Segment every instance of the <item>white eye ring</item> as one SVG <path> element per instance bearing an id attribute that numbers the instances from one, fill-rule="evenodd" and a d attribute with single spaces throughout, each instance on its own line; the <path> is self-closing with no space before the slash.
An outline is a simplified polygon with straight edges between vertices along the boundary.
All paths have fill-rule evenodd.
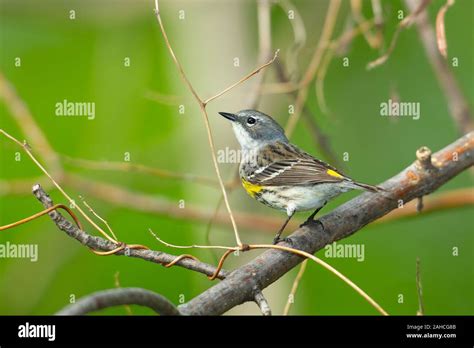
<path id="1" fill-rule="evenodd" d="M 254 117 L 250 116 L 247 119 L 247 123 L 249 126 L 253 126 L 256 122 L 256 119 Z"/>

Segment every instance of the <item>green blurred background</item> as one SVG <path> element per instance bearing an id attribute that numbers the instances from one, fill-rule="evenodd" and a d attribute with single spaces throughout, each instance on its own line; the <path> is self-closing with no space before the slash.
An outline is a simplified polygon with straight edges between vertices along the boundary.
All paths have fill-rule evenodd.
<path id="1" fill-rule="evenodd" d="M 54 149 L 62 155 L 101 161 L 123 161 L 125 151 L 130 153 L 132 162 L 162 169 L 215 177 L 201 115 L 172 62 L 154 17 L 152 1 L 1 1 L 1 26 L 0 69 L 21 96 Z M 392 176 L 414 161 L 416 149 L 425 144 L 435 151 L 459 138 L 443 95 L 419 41 L 415 26 L 402 32 L 393 54 L 383 66 L 368 72 L 364 66 L 379 55 L 358 35 L 344 55 L 350 58 L 350 67 L 342 67 L 342 57 L 334 57 L 325 79 L 325 92 L 330 116 L 320 111 L 312 83 L 307 103 L 340 158 L 348 151 L 351 159 L 345 163 L 345 172 L 362 181 L 376 184 Z M 347 258 L 326 260 L 361 286 L 391 314 L 414 315 L 418 307 L 415 280 L 415 261 L 420 258 L 426 314 L 474 314 L 473 207 L 468 207 L 367 227 L 342 242 L 365 245 L 365 262 Z M 176 304 L 187 301 L 214 284 L 203 275 L 176 267 L 168 269 L 142 260 L 119 257 L 98 257 L 58 230 L 46 216 L 24 225 L 0 233 L 0 243 L 39 244 L 39 260 L 0 259 L 0 314 L 53 314 L 67 304 L 72 294 L 77 298 L 99 290 L 114 287 L 114 274 L 119 270 L 121 286 L 142 287 L 159 292 Z M 198 93 L 204 97 L 212 95 L 255 68 L 258 57 L 257 5 L 255 1 L 161 1 L 162 17 L 175 50 Z M 147 231 L 150 226 L 161 238 L 176 244 L 205 244 L 206 222 L 188 221 L 107 203 L 66 184 L 65 188 L 75 200 L 81 194 L 110 224 L 120 239 L 177 254 L 176 250 L 159 245 Z M 297 293 L 290 314 L 347 315 L 374 315 L 378 313 L 342 281 L 310 261 Z M 212 211 L 220 197 L 219 189 L 185 181 L 154 177 L 143 174 L 83 169 L 65 164 L 65 169 L 84 177 L 152 195 L 177 207 L 181 199 L 189 206 L 199 206 Z M 460 0 L 449 10 L 446 19 L 449 58 L 457 57 L 460 65 L 452 70 L 471 105 L 474 97 L 473 64 L 473 1 Z M 256 81 L 250 80 L 208 106 L 217 149 L 239 148 L 228 123 L 216 113 L 243 109 Z M 320 35 L 328 2 L 295 0 L 292 5 L 302 15 L 308 40 L 299 55 L 297 69 L 290 72 L 299 77 L 305 71 Z M 2 180 L 38 177 L 41 173 L 25 155 L 15 162 L 16 145 L 3 138 L 0 142 Z M 40 205 L 28 191 L 18 195 L 0 194 L 0 226 L 40 211 Z M 276 4 L 271 9 L 273 49 L 280 48 L 280 59 L 285 62 L 295 40 L 286 13 Z M 421 102 L 421 119 L 380 117 L 378 105 L 393 96 L 395 90 L 402 101 Z M 275 314 L 282 314 L 297 268 L 264 291 Z M 295 101 L 286 94 L 263 94 L 259 109 L 276 117 L 283 125 L 288 118 L 288 105 Z M 285 219 L 283 214 L 260 205 L 239 188 L 230 194 L 232 209 Z M 64 100 L 96 103 L 96 118 L 55 116 L 55 104 Z M 397 11 L 406 7 L 400 1 L 383 1 L 386 47 L 398 22 Z M 324 159 L 303 122 L 299 122 L 292 140 L 309 152 Z M 25 138 L 3 102 L 0 106 L 0 127 L 20 139 Z M 213 225 L 210 236 L 213 243 L 230 245 L 234 242 L 231 228 Z M 439 192 L 472 186 L 472 178 L 466 171 L 441 188 Z M 244 242 L 269 242 L 273 235 L 250 229 L 240 231 Z M 350 11 L 349 2 L 343 2 L 335 30 L 336 37 L 346 30 Z M 255 251 L 227 260 L 226 269 L 238 267 L 261 251 Z M 259 314 L 256 304 L 250 303 L 233 309 L 230 314 Z M 149 97 L 151 91 L 173 96 L 172 103 L 162 104 Z M 358 193 L 344 194 L 324 209 L 325 213 L 354 196 Z M 234 177 L 235 165 L 223 163 L 220 168 L 226 180 Z M 443 1 L 433 1 L 428 9 L 432 23 Z M 215 260 L 207 250 L 194 250 L 194 254 L 209 263 Z M 274 68 L 269 67 L 265 82 L 276 82 Z M 57 190 L 49 190 L 55 202 L 66 202 Z M 99 314 L 127 314 L 122 306 Z M 367 18 L 373 16 L 369 0 L 362 7 Z M 148 309 L 132 307 L 133 314 L 152 314 Z M 76 19 L 69 19 L 69 10 L 76 10 Z M 15 67 L 15 57 L 21 57 L 21 67 Z M 453 247 L 459 247 L 459 256 L 452 256 Z M 179 114 L 179 104 L 185 105 L 185 114 Z M 124 66 L 124 58 L 130 57 L 130 67 Z M 235 57 L 239 57 L 240 67 L 233 66 Z M 302 222 L 306 216 L 300 213 L 295 219 Z M 322 250 L 316 256 L 326 259 Z M 178 18 L 182 9 L 186 19 Z"/>

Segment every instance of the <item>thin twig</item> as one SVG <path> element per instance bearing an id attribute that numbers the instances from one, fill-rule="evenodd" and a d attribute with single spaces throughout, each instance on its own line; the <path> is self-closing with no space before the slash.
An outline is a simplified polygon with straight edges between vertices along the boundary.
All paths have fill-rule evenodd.
<path id="1" fill-rule="evenodd" d="M 326 102 L 325 98 L 324 89 L 324 82 L 328 68 L 336 51 L 342 47 L 347 46 L 349 42 L 353 40 L 356 35 L 363 34 L 369 31 L 374 25 L 374 20 L 370 19 L 365 21 L 360 22 L 356 27 L 346 31 L 336 39 L 330 43 L 319 68 L 316 74 L 315 84 L 316 88 L 316 95 L 318 103 L 320 108 L 323 113 L 329 113 L 329 109 Z"/>
<path id="2" fill-rule="evenodd" d="M 82 229 L 82 226 L 80 222 L 76 216 L 69 207 L 66 206 L 62 204 L 57 204 L 55 205 L 50 207 L 44 210 L 26 218 L 20 220 L 13 223 L 2 226 L 0 226 L 0 231 L 6 230 L 15 227 L 33 220 L 44 215 L 49 213 L 54 210 L 59 209 L 63 209 L 71 216 L 78 227 L 80 229 Z"/>
<path id="3" fill-rule="evenodd" d="M 364 37 L 369 46 L 373 49 L 377 49 L 381 47 L 383 37 L 379 30 L 375 35 L 369 30 L 363 32 Z M 363 4 L 362 0 L 351 0 L 351 6 L 352 16 L 358 26 L 359 25 L 366 21 L 362 13 L 362 4 Z M 381 11 L 380 3 L 378 1 L 372 0 L 372 5 L 374 12 L 374 21 L 376 21 L 378 26 L 382 23 L 380 19 Z"/>
<path id="4" fill-rule="evenodd" d="M 148 229 L 151 234 L 153 235 L 156 240 L 165 245 L 169 247 L 175 248 L 186 249 L 198 248 L 205 249 L 224 249 L 229 250 L 229 249 L 233 251 L 239 250 L 239 247 L 224 246 L 216 245 L 194 245 L 196 244 L 190 245 L 178 245 L 169 243 L 161 239 L 150 229 Z"/>
<path id="5" fill-rule="evenodd" d="M 416 262 L 416 284 L 418 297 L 418 301 L 419 307 L 417 313 L 417 315 L 421 316 L 424 315 L 424 310 L 423 295 L 421 279 L 421 268 L 420 261 L 419 257 L 417 257 Z"/>
<path id="6" fill-rule="evenodd" d="M 326 48 L 331 38 L 335 25 L 341 2 L 340 0 L 331 0 L 328 9 L 322 31 L 321 36 L 308 68 L 303 76 L 296 100 L 295 110 L 294 114 L 290 117 L 285 128 L 286 133 L 288 137 L 291 137 L 302 112 L 303 105 L 305 104 L 308 92 L 308 88 L 309 84 L 313 79 L 317 71 Z"/>
<path id="7" fill-rule="evenodd" d="M 438 13 L 436 19 L 436 32 L 438 48 L 442 56 L 446 59 L 447 57 L 447 43 L 445 29 L 445 23 L 444 18 L 447 11 L 450 7 L 454 4 L 455 0 L 447 0 L 445 4 L 441 8 Z"/>
<path id="8" fill-rule="evenodd" d="M 307 263 L 307 259 L 301 263 L 300 268 L 295 278 L 286 304 L 283 313 L 283 315 L 288 315 L 290 309 L 292 304 L 293 304 L 295 295 L 299 285 L 299 283 L 303 276 L 306 269 Z"/>
<path id="9" fill-rule="evenodd" d="M 205 237 L 204 237 L 206 245 L 212 245 L 211 241 L 210 236 L 212 228 L 213 225 L 218 216 L 220 208 L 223 202 L 223 198 L 222 195 L 221 195 L 215 206 L 213 213 L 211 217 L 208 221 L 206 225 L 205 233 Z M 215 263 L 219 262 L 218 261 L 216 254 L 213 249 L 209 249 L 209 251 Z"/>
<path id="10" fill-rule="evenodd" d="M 431 0 L 424 0 L 419 3 L 417 8 L 400 22 L 397 27 L 391 41 L 388 49 L 383 55 L 372 61 L 367 64 L 366 69 L 370 70 L 383 64 L 387 61 L 394 49 L 401 31 L 411 26 L 415 18 L 427 7 Z"/>
<path id="11" fill-rule="evenodd" d="M 196 257 L 190 254 L 182 254 L 178 256 L 172 261 L 170 263 L 164 264 L 164 267 L 168 268 L 173 266 L 180 261 L 184 259 L 190 259 L 200 262 L 200 260 Z"/>
<path id="12" fill-rule="evenodd" d="M 425 10 L 418 17 L 416 24 L 420 39 L 425 51 L 427 58 L 433 69 L 436 77 L 446 99 L 451 116 L 457 127 L 459 134 L 466 134 L 474 129 L 473 115 L 468 102 L 461 89 L 452 71 L 445 60 L 439 53 L 437 45 L 436 34 Z M 418 5 L 418 1 L 405 0 L 406 5 L 413 11 Z"/>
<path id="13" fill-rule="evenodd" d="M 217 276 L 221 270 L 227 257 L 236 250 L 230 249 L 228 250 L 226 250 L 220 259 L 215 271 L 211 276 L 208 276 L 209 281 L 210 280 L 212 280 L 216 279 Z"/>
<path id="14" fill-rule="evenodd" d="M 183 98 L 181 96 L 171 95 L 162 94 L 162 93 L 155 91 L 150 90 L 145 93 L 145 97 L 158 103 L 168 105 L 179 105 L 181 102 Z"/>
<path id="15" fill-rule="evenodd" d="M 59 190 L 72 206 L 74 206 L 89 223 L 98 231 L 105 237 L 112 242 L 117 243 L 117 241 L 111 237 L 90 218 L 79 206 L 75 204 L 75 202 L 64 190 L 55 180 L 31 152 L 29 146 L 26 142 L 22 143 L 14 137 L 2 129 L 0 129 L 0 133 L 21 147 L 28 155 L 36 165 L 51 181 L 58 190 Z"/>
<path id="16" fill-rule="evenodd" d="M 35 148 L 39 155 L 44 161 L 46 165 L 54 175 L 60 176 L 62 169 L 58 156 L 55 152 L 44 134 L 32 115 L 25 102 L 20 98 L 12 84 L 8 81 L 4 75 L 0 72 L 0 97 L 4 99 L 5 104 L 9 110 L 11 115 L 18 125 L 24 134 L 29 140 L 31 145 Z"/>
<path id="17" fill-rule="evenodd" d="M 306 31 L 305 27 L 304 22 L 297 8 L 291 1 L 287 0 L 281 0 L 276 3 L 285 11 L 285 14 L 292 28 L 293 32 L 294 40 L 291 46 L 288 50 L 287 57 L 286 61 L 287 61 L 288 70 L 290 73 L 290 81 L 297 75 L 298 63 L 298 56 L 301 50 L 306 44 Z M 293 11 L 294 18 L 290 19 L 289 14 L 290 11 Z"/>
<path id="18" fill-rule="evenodd" d="M 339 168 L 343 168 L 343 164 L 338 158 L 332 148 L 329 137 L 321 130 L 313 114 L 307 105 L 305 103 L 302 110 L 302 115 L 307 123 L 309 128 L 309 132 L 313 139 L 316 146 L 318 146 L 323 154 L 331 163 Z M 275 65 L 276 67 L 277 76 L 281 82 L 289 81 L 286 73 L 285 68 L 281 62 L 279 62 Z M 296 90 L 290 90 L 287 92 L 296 99 L 298 94 Z"/>
<path id="19" fill-rule="evenodd" d="M 83 198 L 84 197 L 79 197 L 82 199 L 83 203 L 90 212 L 105 225 L 110 233 L 115 239 L 116 240 L 118 240 L 114 232 L 106 220 L 101 217 Z"/>
<path id="20" fill-rule="evenodd" d="M 259 47 L 257 61 L 257 66 L 261 66 L 267 63 L 275 53 L 272 50 L 271 21 L 271 7 L 274 1 L 268 0 L 257 0 L 257 11 L 258 37 Z M 243 100 L 244 108 L 249 109 L 258 109 L 259 103 L 261 99 L 261 92 L 266 73 L 269 69 L 263 69 L 253 80 L 253 84 L 247 93 L 247 97 Z"/>
<path id="21" fill-rule="evenodd" d="M 215 95 L 203 101 L 203 104 L 206 105 L 216 98 L 218 98 L 232 89 L 241 84 L 253 76 L 258 73 L 263 69 L 273 63 L 278 56 L 279 50 L 276 50 L 274 56 L 266 63 L 257 68 L 239 80 Z"/>
<path id="22" fill-rule="evenodd" d="M 118 270 L 114 275 L 114 283 L 116 288 L 121 288 L 120 279 L 120 273 Z M 125 304 L 124 307 L 128 315 L 133 315 L 131 308 L 128 304 Z"/>
<path id="23" fill-rule="evenodd" d="M 157 19 L 164 39 L 167 47 L 174 62 L 179 71 L 181 78 L 193 95 L 197 101 L 202 104 L 201 99 L 195 90 L 193 86 L 187 77 L 182 66 L 174 52 L 170 43 L 165 29 L 162 21 L 159 9 L 159 1 L 155 0 L 155 7 L 154 11 Z"/>
<path id="24" fill-rule="evenodd" d="M 374 19 L 368 19 L 355 27 L 344 32 L 338 39 L 330 41 L 326 43 L 325 48 L 326 49 L 330 48 L 337 51 L 342 47 L 347 46 L 350 41 L 356 36 L 369 30 L 374 26 Z M 291 93 L 297 91 L 306 86 L 303 80 L 296 83 L 291 81 L 285 74 L 285 78 L 279 77 L 280 82 L 274 83 L 267 83 L 263 86 L 262 90 L 262 94 L 268 94 Z M 275 66 L 281 65 L 281 62 L 277 62 Z"/>

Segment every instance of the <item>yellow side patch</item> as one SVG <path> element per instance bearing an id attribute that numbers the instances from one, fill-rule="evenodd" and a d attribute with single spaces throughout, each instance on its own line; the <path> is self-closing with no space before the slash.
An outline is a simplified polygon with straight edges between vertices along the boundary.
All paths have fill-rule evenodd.
<path id="1" fill-rule="evenodd" d="M 331 176 L 339 178 L 343 178 L 344 177 L 335 171 L 330 169 L 328 171 L 327 169 L 327 174 Z"/>
<path id="2" fill-rule="evenodd" d="M 263 190 L 263 186 L 253 184 L 247 181 L 243 178 L 241 178 L 243 187 L 251 197 L 254 197 L 255 195 L 256 194 L 262 190 Z"/>

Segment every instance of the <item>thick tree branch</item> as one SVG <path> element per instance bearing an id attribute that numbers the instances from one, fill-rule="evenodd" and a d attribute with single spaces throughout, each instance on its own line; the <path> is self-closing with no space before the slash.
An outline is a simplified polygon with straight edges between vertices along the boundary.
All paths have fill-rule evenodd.
<path id="1" fill-rule="evenodd" d="M 319 219 L 324 228 L 319 223 L 313 223 L 302 226 L 291 235 L 292 246 L 310 253 L 314 253 L 330 243 L 348 237 L 369 223 L 397 208 L 400 201 L 406 203 L 413 199 L 429 194 L 467 168 L 474 164 L 474 132 L 471 132 L 433 155 L 432 159 L 433 169 L 427 170 L 416 161 L 401 172 L 380 185 L 389 192 L 376 194 L 364 193 L 346 203 Z M 254 300 L 254 288 L 264 289 L 285 274 L 303 260 L 300 256 L 276 250 L 267 250 L 249 263 L 235 270 L 221 282 L 179 307 L 180 313 L 191 315 L 219 315 L 244 302 Z"/>
<path id="2" fill-rule="evenodd" d="M 49 215 L 59 229 L 65 232 L 71 237 L 77 240 L 82 244 L 94 250 L 111 251 L 117 248 L 118 245 L 112 242 L 96 236 L 93 236 L 81 230 L 61 215 L 58 211 L 54 210 L 49 213 Z M 179 256 L 168 254 L 163 252 L 146 249 L 136 249 L 126 248 L 115 253 L 115 255 L 124 255 L 141 259 L 159 264 L 166 265 L 174 261 Z M 183 258 L 174 264 L 188 269 L 202 273 L 209 276 L 214 274 L 216 269 L 214 266 L 188 258 Z M 46 209 L 54 205 L 52 200 L 39 184 L 33 187 L 33 193 L 38 200 L 42 203 Z M 227 272 L 221 269 L 217 278 L 221 279 L 225 277 Z"/>
<path id="3" fill-rule="evenodd" d="M 84 315 L 88 313 L 111 307 L 126 305 L 138 305 L 148 307 L 150 308 L 160 315 L 180 315 L 180 313 L 176 307 L 167 299 L 161 295 L 145 289 L 139 288 L 119 288 L 117 289 L 112 289 L 96 292 L 80 299 L 76 302 L 69 305 L 57 313 L 57 315 Z"/>

